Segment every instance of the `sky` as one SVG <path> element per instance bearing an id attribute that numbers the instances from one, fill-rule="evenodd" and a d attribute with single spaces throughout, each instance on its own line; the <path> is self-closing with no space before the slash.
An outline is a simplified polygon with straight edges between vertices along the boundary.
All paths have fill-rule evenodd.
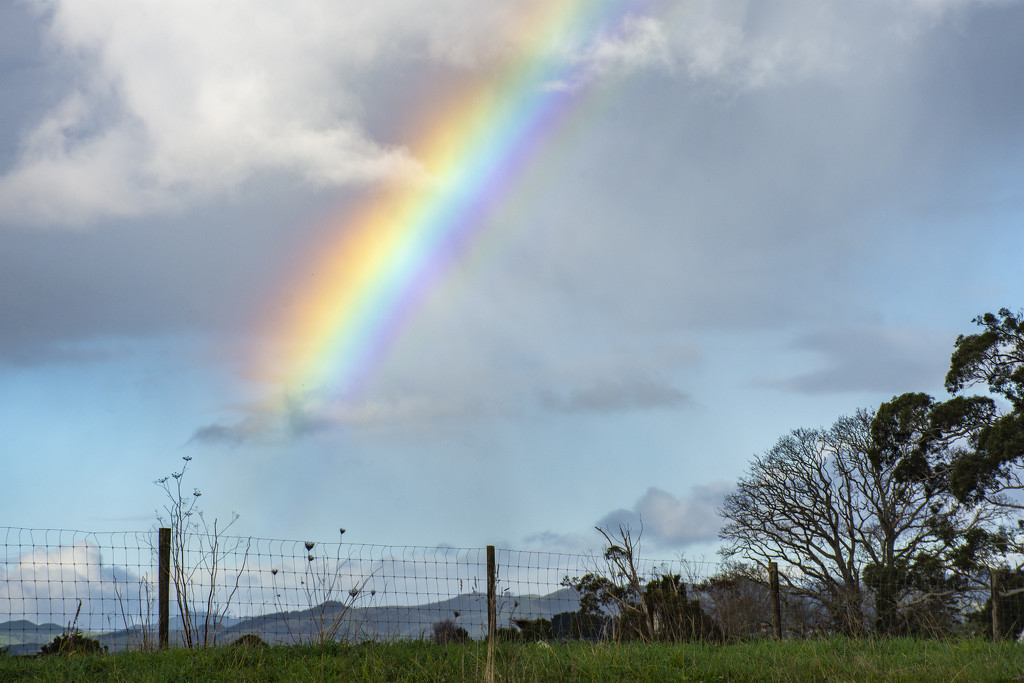
<path id="1" fill-rule="evenodd" d="M 793 428 L 821 426 L 910 390 L 940 396 L 954 341 L 981 312 L 1024 306 L 1024 2 L 1012 0 L 529 0 L 225 1 L 0 0 L 0 522 L 7 526 L 111 531 L 149 529 L 166 501 L 155 482 L 191 458 L 185 486 L 199 488 L 209 516 L 240 515 L 231 533 L 271 538 L 332 540 L 399 545 L 526 548 L 573 552 L 599 544 L 594 525 L 643 524 L 642 547 L 658 556 L 715 554 L 719 505 L 751 461 Z"/>

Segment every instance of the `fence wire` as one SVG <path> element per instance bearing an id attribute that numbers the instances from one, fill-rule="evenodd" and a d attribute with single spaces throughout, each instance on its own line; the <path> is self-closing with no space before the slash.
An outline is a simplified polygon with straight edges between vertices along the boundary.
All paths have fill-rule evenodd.
<path id="1" fill-rule="evenodd" d="M 397 546 L 188 534 L 175 540 L 170 585 L 170 642 L 179 645 L 210 645 L 227 643 L 245 634 L 254 634 L 271 644 L 336 640 L 361 641 L 452 637 L 485 638 L 487 631 L 487 569 L 485 548 Z M 31 654 L 61 634 L 76 628 L 113 650 L 156 647 L 158 623 L 158 531 L 108 533 L 0 527 L 0 645 L 13 654 Z M 524 620 L 545 619 L 579 610 L 579 596 L 563 582 L 600 568 L 600 556 L 497 549 L 497 625 L 511 629 Z M 669 562 L 644 562 L 643 571 L 669 570 Z"/>
<path id="2" fill-rule="evenodd" d="M 170 645 L 203 646 L 226 644 L 250 633 L 271 644 L 404 639 L 479 640 L 488 634 L 487 549 L 481 548 L 398 546 L 240 537 L 190 533 L 173 537 L 168 625 Z M 628 637 L 625 629 L 645 629 L 646 637 L 656 637 L 672 624 L 686 623 L 688 631 L 670 637 L 730 639 L 773 635 L 778 605 L 778 631 L 790 638 L 841 632 L 866 633 L 875 628 L 877 595 L 862 584 L 851 586 L 852 593 L 828 591 L 791 572 L 773 596 L 764 568 L 635 558 L 635 570 L 647 591 L 669 576 L 674 597 L 641 615 L 649 623 L 637 625 L 637 592 L 617 606 L 613 599 L 594 608 L 595 582 L 583 591 L 577 581 L 587 575 L 609 578 L 609 585 L 627 586 L 630 580 L 602 554 L 571 554 L 498 548 L 496 552 L 496 614 L 499 633 L 543 638 Z M 158 647 L 158 531 L 106 533 L 0 527 L 0 647 L 12 654 L 33 654 L 62 634 L 79 631 L 113 651 Z M 902 627 L 923 635 L 946 635 L 963 626 L 973 612 L 975 620 L 997 591 L 993 580 L 991 590 L 971 586 L 957 594 L 927 596 L 920 588 L 900 586 L 898 614 Z M 1002 631 L 992 616 L 992 633 L 1019 633 L 1024 623 L 1007 613 Z M 1022 590 L 1006 584 L 1007 598 Z M 592 602 L 581 606 L 581 593 Z"/>

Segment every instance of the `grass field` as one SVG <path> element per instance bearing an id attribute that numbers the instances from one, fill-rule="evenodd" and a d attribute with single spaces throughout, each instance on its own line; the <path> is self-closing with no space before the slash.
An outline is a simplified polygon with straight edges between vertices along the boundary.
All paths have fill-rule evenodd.
<path id="1" fill-rule="evenodd" d="M 980 641 L 854 640 L 838 639 L 748 643 L 722 646 L 699 644 L 670 645 L 569 643 L 565 644 L 502 644 L 497 647 L 496 679 L 505 683 L 523 681 L 1001 681 L 1024 680 L 1024 645 Z M 238 647 L 39 658 L 0 656 L 0 683 L 19 681 L 358 681 L 476 682 L 483 680 L 487 646 L 481 643 L 440 646 L 425 642 L 403 642 L 390 644 L 254 647 Z"/>

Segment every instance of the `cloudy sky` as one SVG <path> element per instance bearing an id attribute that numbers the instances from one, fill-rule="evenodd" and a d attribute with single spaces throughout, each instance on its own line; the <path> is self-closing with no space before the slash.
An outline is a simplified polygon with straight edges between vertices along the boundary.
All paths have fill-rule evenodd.
<path id="1" fill-rule="evenodd" d="M 0 521 L 11 526 L 112 530 L 148 529 L 163 501 L 154 481 L 192 457 L 189 479 L 212 515 L 241 514 L 235 532 L 263 537 L 333 539 L 342 525 L 353 542 L 578 549 L 597 543 L 594 524 L 643 521 L 645 546 L 663 556 L 712 550 L 718 529 L 715 508 L 754 455 L 795 427 L 815 427 L 908 390 L 939 394 L 954 339 L 983 311 L 1024 306 L 1024 3 L 1011 0 L 594 0 L 465 0 L 357 2 L 5 0 L 0 8 Z M 271 368 L 300 341 L 283 319 L 308 296 L 322 250 L 355 229 L 350 218 L 382 192 L 450 192 L 428 159 L 473 140 L 456 115 L 473 93 L 514 109 L 517 98 L 549 104 L 558 113 L 509 156 L 506 181 L 373 357 L 357 392 L 293 383 Z M 529 62 L 547 73 L 514 92 L 507 78 Z"/>

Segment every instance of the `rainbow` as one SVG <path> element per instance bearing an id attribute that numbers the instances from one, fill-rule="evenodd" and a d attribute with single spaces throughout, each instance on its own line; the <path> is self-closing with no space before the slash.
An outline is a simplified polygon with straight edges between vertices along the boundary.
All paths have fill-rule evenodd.
<path id="1" fill-rule="evenodd" d="M 624 13 L 624 0 L 539 0 L 522 24 L 523 33 L 532 37 L 519 57 L 504 67 L 498 78 L 479 84 L 452 104 L 414 148 L 430 182 L 381 189 L 368 202 L 339 220 L 334 243 L 317 246 L 315 262 L 303 264 L 303 271 L 316 276 L 288 306 L 288 320 L 274 322 L 293 341 L 283 364 L 283 381 L 288 392 L 303 393 L 328 389 L 334 398 L 351 399 L 358 395 L 386 355 L 405 324 L 438 277 L 460 256 L 539 146 L 551 135 L 582 95 L 574 89 L 551 86 L 578 81 L 578 67 L 558 53 L 567 41 L 598 34 Z"/>

